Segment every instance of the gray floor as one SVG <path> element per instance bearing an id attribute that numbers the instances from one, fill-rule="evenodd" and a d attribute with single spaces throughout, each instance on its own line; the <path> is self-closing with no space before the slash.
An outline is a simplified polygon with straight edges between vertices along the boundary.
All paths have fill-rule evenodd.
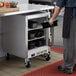
<path id="1" fill-rule="evenodd" d="M 63 16 L 58 16 L 58 26 L 54 28 L 54 45 L 61 46 L 63 46 L 62 33 L 62 29 L 63 25 L 62 27 L 63 23 Z"/>

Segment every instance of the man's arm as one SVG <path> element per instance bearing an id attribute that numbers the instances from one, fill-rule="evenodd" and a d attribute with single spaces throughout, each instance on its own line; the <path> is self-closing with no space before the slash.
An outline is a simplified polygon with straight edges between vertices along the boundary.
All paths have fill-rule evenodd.
<path id="1" fill-rule="evenodd" d="M 54 21 L 60 12 L 60 10 L 66 5 L 66 1 L 68 0 L 56 0 L 56 3 L 55 10 L 50 20 L 49 21 L 50 24 L 52 25 Z"/>
<path id="2" fill-rule="evenodd" d="M 55 10 L 52 16 L 49 21 L 49 24 L 52 25 L 56 18 L 60 12 L 60 11 L 62 8 L 58 6 L 55 6 Z"/>

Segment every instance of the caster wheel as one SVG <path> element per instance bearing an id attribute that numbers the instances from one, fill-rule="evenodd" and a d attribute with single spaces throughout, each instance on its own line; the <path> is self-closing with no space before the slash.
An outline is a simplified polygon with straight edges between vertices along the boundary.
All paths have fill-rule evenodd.
<path id="1" fill-rule="evenodd" d="M 45 54 L 44 56 L 46 61 L 49 61 L 51 58 L 49 54 Z"/>
<path id="2" fill-rule="evenodd" d="M 31 67 L 31 63 L 32 62 L 29 61 L 25 62 L 25 66 L 26 68 L 30 68 Z"/>
<path id="3" fill-rule="evenodd" d="M 10 54 L 8 52 L 6 55 L 6 60 L 10 60 Z"/>
<path id="4" fill-rule="evenodd" d="M 49 61 L 51 59 L 49 55 L 48 56 L 46 59 L 46 61 Z"/>

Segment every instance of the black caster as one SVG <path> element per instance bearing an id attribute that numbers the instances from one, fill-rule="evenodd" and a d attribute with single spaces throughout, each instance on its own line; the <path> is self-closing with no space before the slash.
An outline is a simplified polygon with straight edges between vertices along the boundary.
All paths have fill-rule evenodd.
<path id="1" fill-rule="evenodd" d="M 6 55 L 6 60 L 10 60 L 10 54 L 8 52 Z"/>
<path id="2" fill-rule="evenodd" d="M 26 68 L 30 68 L 31 66 L 31 62 L 29 60 L 25 60 L 25 66 Z"/>
<path id="3" fill-rule="evenodd" d="M 48 61 L 51 59 L 49 55 L 47 55 L 49 56 L 45 58 L 47 62 Z"/>
<path id="4" fill-rule="evenodd" d="M 44 53 L 45 60 L 48 61 L 51 59 L 50 54 L 46 53 L 45 55 Z"/>

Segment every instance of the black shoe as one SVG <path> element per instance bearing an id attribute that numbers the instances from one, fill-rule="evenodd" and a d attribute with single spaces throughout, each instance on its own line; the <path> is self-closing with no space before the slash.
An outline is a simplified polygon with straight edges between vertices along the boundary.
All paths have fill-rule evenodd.
<path id="1" fill-rule="evenodd" d="M 58 70 L 67 74 L 72 74 L 73 72 L 71 69 L 67 68 L 62 68 L 62 66 L 58 66 Z"/>
<path id="2" fill-rule="evenodd" d="M 76 64 L 73 66 L 76 67 Z"/>

